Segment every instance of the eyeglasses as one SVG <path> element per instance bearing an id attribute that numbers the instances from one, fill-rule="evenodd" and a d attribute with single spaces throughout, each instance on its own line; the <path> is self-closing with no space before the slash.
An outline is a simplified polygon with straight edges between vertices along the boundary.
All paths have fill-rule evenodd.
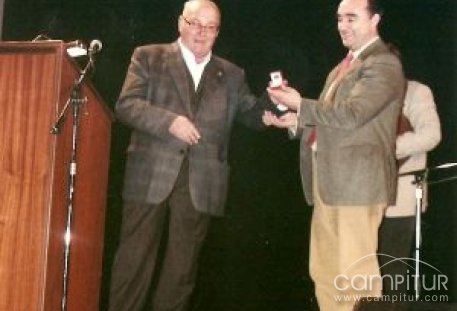
<path id="1" fill-rule="evenodd" d="M 202 25 L 199 21 L 195 20 L 190 21 L 184 17 L 182 14 L 181 17 L 191 29 L 198 31 L 206 31 L 207 33 L 214 34 L 218 32 L 219 30 L 219 25 Z"/>

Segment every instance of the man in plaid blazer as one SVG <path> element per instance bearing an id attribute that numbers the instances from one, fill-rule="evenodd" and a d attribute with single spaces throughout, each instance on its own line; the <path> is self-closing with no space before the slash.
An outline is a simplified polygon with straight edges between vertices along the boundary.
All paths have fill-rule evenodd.
<path id="1" fill-rule="evenodd" d="M 185 310 L 194 287 L 199 253 L 205 237 L 211 215 L 223 215 L 226 198 L 229 169 L 227 162 L 228 142 L 233 123 L 236 119 L 251 127 L 262 128 L 262 107 L 251 93 L 246 83 L 243 70 L 231 63 L 212 54 L 211 50 L 219 32 L 220 11 L 211 0 L 191 0 L 186 2 L 178 23 L 180 38 L 172 44 L 150 45 L 139 47 L 134 51 L 125 81 L 116 108 L 117 117 L 133 129 L 128 152 L 123 194 L 124 204 L 120 243 L 113 266 L 110 294 L 110 310 L 140 310 L 144 305 L 153 274 L 159 273 L 157 287 L 154 292 L 153 310 Z M 158 249 L 165 231 L 168 236 L 161 270 L 156 269 Z"/>

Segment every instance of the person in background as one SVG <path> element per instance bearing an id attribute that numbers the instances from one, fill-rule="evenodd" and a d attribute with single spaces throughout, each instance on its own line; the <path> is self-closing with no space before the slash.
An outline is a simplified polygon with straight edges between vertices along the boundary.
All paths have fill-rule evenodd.
<path id="1" fill-rule="evenodd" d="M 383 279 L 383 293 L 387 295 L 402 295 L 408 293 L 406 278 L 408 277 L 408 265 L 412 262 L 398 259 L 411 257 L 411 249 L 415 234 L 416 196 L 416 187 L 413 183 L 415 179 L 414 174 L 399 176 L 398 180 L 396 204 L 388 207 L 379 232 L 379 244 L 378 253 Z M 441 139 L 440 123 L 432 93 L 429 87 L 416 81 L 408 81 L 402 112 L 399 123 L 399 129 L 396 144 L 396 155 L 399 165 L 399 174 L 425 169 L 427 164 L 427 153 L 437 146 Z M 425 183 L 422 209 L 425 210 L 427 204 L 426 189 Z M 411 287 L 415 282 L 409 282 Z"/>
<path id="2" fill-rule="evenodd" d="M 264 121 L 267 125 L 286 128 L 301 136 L 300 159 L 302 181 L 307 202 L 314 205 L 311 227 L 310 248 L 310 273 L 315 285 L 315 292 L 320 309 L 324 311 L 352 311 L 356 301 L 364 296 L 380 296 L 382 287 L 377 257 L 378 231 L 387 205 L 395 203 L 396 177 L 395 143 L 397 124 L 402 105 L 405 81 L 400 60 L 379 37 L 378 28 L 383 13 L 375 0 L 341 0 L 337 11 L 338 29 L 343 45 L 349 50 L 346 59 L 332 70 L 328 76 L 319 99 L 311 99 L 298 93 L 295 89 L 284 84 L 278 88 L 266 88 L 273 102 L 287 106 L 291 111 L 279 117 L 270 112 L 265 112 Z"/>
<path id="3" fill-rule="evenodd" d="M 220 11 L 214 2 L 207 0 L 188 0 L 178 21 L 179 39 L 174 43 L 142 46 L 135 49 L 120 96 L 115 108 L 118 119 L 132 128 L 132 134 L 128 152 L 123 192 L 124 205 L 119 246 L 112 267 L 109 310 L 129 311 L 140 310 L 146 305 L 147 295 L 153 279 L 158 279 L 158 285 L 153 287 L 153 300 L 152 307 L 154 311 L 182 311 L 187 309 L 196 281 L 197 263 L 212 215 L 223 215 L 227 192 L 229 166 L 227 162 L 229 137 L 235 119 L 255 129 L 262 128 L 263 102 L 252 95 L 245 81 L 244 70 L 213 54 L 212 49 L 218 35 L 221 19 Z M 159 244 L 164 246 L 164 258 L 159 259 Z"/>

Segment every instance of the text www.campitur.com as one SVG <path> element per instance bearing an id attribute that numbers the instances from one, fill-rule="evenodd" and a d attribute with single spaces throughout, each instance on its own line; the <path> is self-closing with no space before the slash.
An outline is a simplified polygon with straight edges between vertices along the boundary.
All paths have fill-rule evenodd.
<path id="1" fill-rule="evenodd" d="M 374 301 L 393 302 L 391 303 L 400 302 L 410 302 L 417 301 L 415 295 L 410 295 L 403 294 L 399 295 L 383 295 L 379 297 L 369 297 L 358 295 L 335 295 L 335 301 L 343 302 L 358 301 L 362 299 L 366 301 Z M 448 302 L 449 300 L 448 295 L 426 295 L 418 301 L 431 302 Z"/>

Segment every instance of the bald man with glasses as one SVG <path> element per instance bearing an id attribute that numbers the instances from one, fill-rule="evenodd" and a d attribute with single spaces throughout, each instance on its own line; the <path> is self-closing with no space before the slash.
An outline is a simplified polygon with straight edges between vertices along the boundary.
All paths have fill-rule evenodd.
<path id="1" fill-rule="evenodd" d="M 158 279 L 157 287 L 153 288 L 153 311 L 186 310 L 195 284 L 198 257 L 206 235 L 211 216 L 224 214 L 229 171 L 227 160 L 228 144 L 233 122 L 237 120 L 254 129 L 263 127 L 262 119 L 263 105 L 249 90 L 242 69 L 212 53 L 212 49 L 219 32 L 221 17 L 219 9 L 214 2 L 206 0 L 190 0 L 184 4 L 184 8 L 178 22 L 179 38 L 175 43 L 142 46 L 135 49 L 120 96 L 115 107 L 118 118 L 133 129 L 128 151 L 123 193 L 123 215 L 119 247 L 112 268 L 109 311 L 125 311 L 142 310 L 146 302 L 147 294 L 153 277 Z M 163 264 L 158 268 L 159 244 L 165 241 Z"/>

